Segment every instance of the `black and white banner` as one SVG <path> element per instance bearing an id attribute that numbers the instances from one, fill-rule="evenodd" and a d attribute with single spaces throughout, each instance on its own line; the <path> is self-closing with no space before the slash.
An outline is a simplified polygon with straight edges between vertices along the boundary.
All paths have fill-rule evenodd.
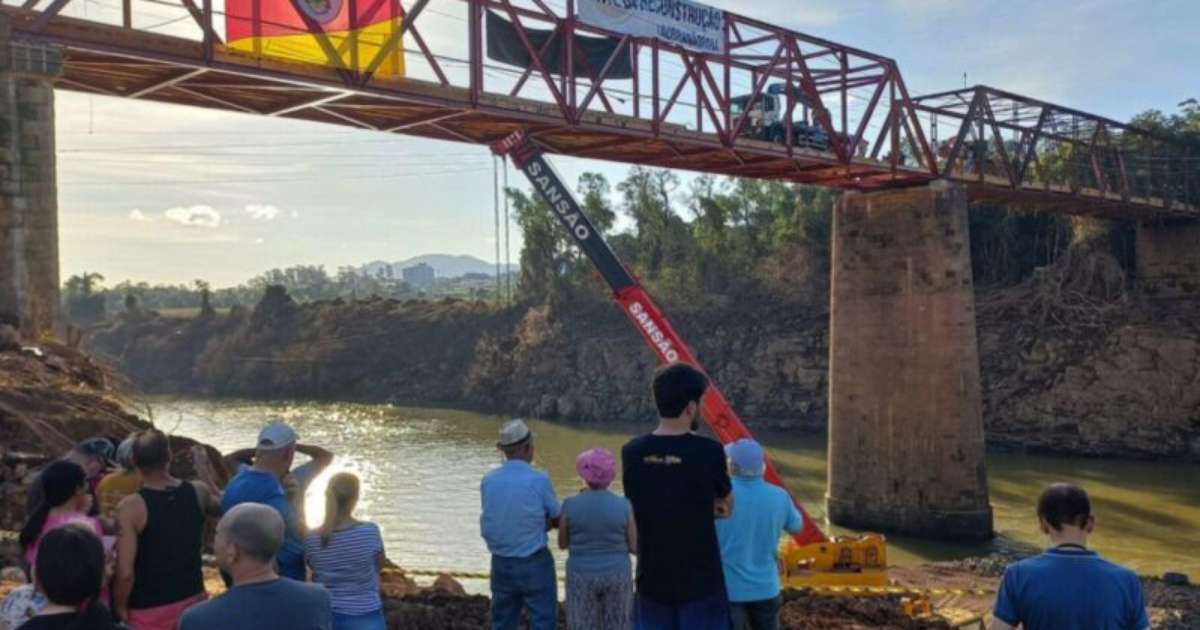
<path id="1" fill-rule="evenodd" d="M 641 37 L 653 37 L 700 52 L 717 54 L 725 52 L 724 22 L 726 17 L 723 11 L 687 0 L 578 0 L 578 17 L 585 24 L 614 32 Z"/>

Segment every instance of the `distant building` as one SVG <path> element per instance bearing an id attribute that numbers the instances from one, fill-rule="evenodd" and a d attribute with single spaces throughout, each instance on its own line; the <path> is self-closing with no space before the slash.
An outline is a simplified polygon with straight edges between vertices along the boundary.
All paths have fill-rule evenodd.
<path id="1" fill-rule="evenodd" d="M 421 289 L 429 289 L 433 287 L 435 280 L 435 272 L 432 266 L 425 263 L 419 263 L 413 266 L 407 267 L 402 270 L 402 277 L 403 281 L 414 287 Z"/>

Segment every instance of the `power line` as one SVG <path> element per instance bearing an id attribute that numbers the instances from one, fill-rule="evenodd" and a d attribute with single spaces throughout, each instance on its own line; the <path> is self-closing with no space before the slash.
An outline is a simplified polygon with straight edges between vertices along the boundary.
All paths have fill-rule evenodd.
<path id="1" fill-rule="evenodd" d="M 244 179 L 178 180 L 122 181 L 108 180 L 104 181 L 82 182 L 58 182 L 64 186 L 112 186 L 197 185 L 243 184 L 314 182 L 310 176 L 302 178 L 282 178 L 268 179 L 264 178 Z M 417 173 L 401 173 L 353 176 L 339 176 L 336 181 L 359 180 L 379 180 L 402 179 L 414 177 L 430 177 L 479 172 L 485 172 L 489 169 L 458 169 Z"/>

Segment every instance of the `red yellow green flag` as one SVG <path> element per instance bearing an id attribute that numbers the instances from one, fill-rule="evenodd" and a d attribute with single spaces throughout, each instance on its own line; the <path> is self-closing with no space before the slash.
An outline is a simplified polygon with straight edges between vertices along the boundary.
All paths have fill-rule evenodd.
<path id="1" fill-rule="evenodd" d="M 272 58 L 337 67 L 337 56 L 346 68 L 357 71 L 366 71 L 387 41 L 401 25 L 403 15 L 399 0 L 226 0 L 227 45 L 230 49 L 250 53 L 257 57 Z M 405 68 L 402 42 L 398 42 L 377 68 L 375 75 L 385 77 L 403 77 Z M 337 55 L 333 59 L 320 41 L 323 35 Z"/>

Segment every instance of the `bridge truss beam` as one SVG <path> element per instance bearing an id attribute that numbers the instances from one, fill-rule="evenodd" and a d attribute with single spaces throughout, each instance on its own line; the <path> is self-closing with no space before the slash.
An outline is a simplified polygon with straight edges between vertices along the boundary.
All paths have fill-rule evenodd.
<path id="1" fill-rule="evenodd" d="M 306 120 L 466 143 L 488 144 L 524 128 L 553 152 L 589 158 L 865 190 L 919 185 L 943 177 L 966 183 L 971 199 L 1079 213 L 1142 218 L 1200 217 L 1200 166 L 1185 146 L 1115 121 L 983 86 L 912 98 L 895 62 L 889 58 L 727 12 L 722 54 L 703 54 L 654 39 L 605 32 L 580 22 L 572 0 L 557 12 L 541 0 L 407 0 L 402 25 L 372 60 L 355 69 L 339 58 L 325 66 L 254 57 L 224 46 L 222 17 L 209 0 L 152 0 L 155 7 L 177 4 L 182 17 L 195 27 L 192 36 L 168 36 L 138 27 L 143 0 L 125 0 L 114 19 L 68 17 L 63 11 L 79 0 L 28 0 L 23 7 L 0 6 L 12 23 L 14 39 L 59 46 L 65 52 L 65 72 L 57 85 L 67 89 Z M 735 111 L 734 98 L 761 96 L 773 84 L 781 84 L 787 136 L 800 124 L 820 129 L 829 140 L 827 151 L 772 143 L 755 134 L 747 113 Z M 485 36 L 489 14 L 516 25 L 529 65 L 518 68 L 489 60 Z M 410 75 L 402 80 L 375 74 L 381 58 L 398 50 L 405 36 L 416 47 L 403 49 Z M 609 37 L 616 45 L 602 64 L 589 63 L 575 36 Z M 458 21 L 459 36 L 449 38 L 428 20 L 447 15 Z M 627 55 L 633 70 L 630 78 L 612 78 L 618 61 Z M 527 34 L 536 31 L 555 35 L 537 47 Z"/>

